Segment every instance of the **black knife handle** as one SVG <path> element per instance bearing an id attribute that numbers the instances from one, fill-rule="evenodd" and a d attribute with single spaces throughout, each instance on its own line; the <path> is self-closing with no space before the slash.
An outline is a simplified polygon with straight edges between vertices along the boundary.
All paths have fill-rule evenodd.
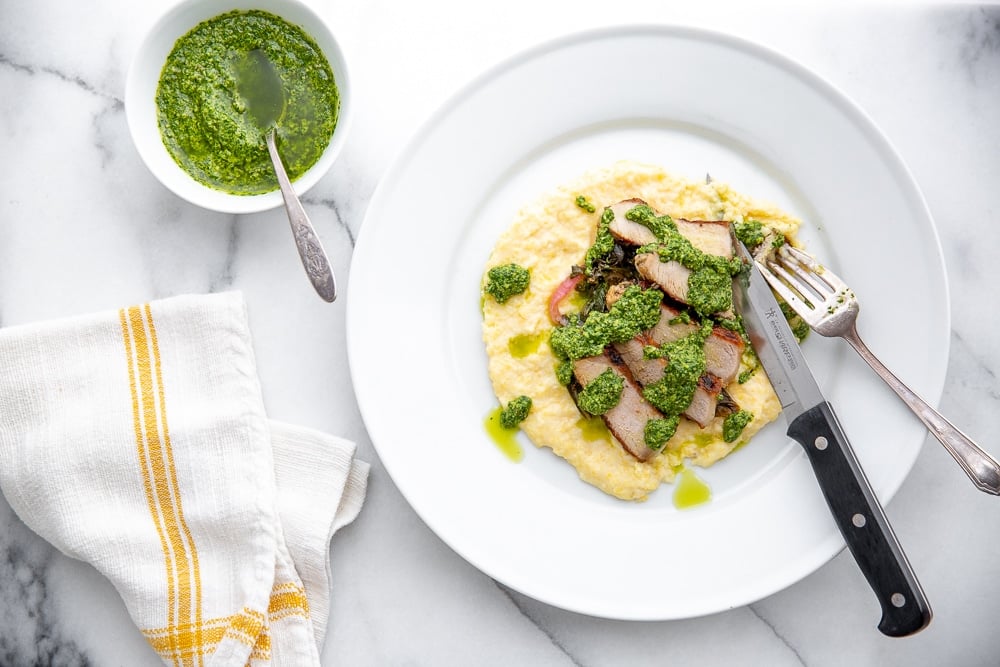
<path id="1" fill-rule="evenodd" d="M 922 590 L 863 472 L 832 408 L 826 401 L 796 417 L 789 427 L 788 434 L 803 446 L 837 525 L 862 572 L 875 592 L 882 609 L 882 617 L 877 629 L 889 636 L 900 637 L 915 633 L 927 626 L 931 619 L 932 613 Z"/>

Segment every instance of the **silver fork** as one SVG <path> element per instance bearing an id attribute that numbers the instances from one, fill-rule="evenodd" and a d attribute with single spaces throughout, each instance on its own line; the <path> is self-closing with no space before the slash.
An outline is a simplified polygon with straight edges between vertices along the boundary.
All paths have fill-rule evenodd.
<path id="1" fill-rule="evenodd" d="M 978 488 L 985 492 L 1000 496 L 1000 464 L 910 389 L 876 358 L 859 336 L 856 329 L 859 305 L 854 293 L 845 282 L 806 253 L 786 244 L 770 255 L 765 265 L 757 261 L 758 266 L 771 286 L 812 329 L 825 337 L 840 337 L 847 341 L 854 349 L 906 404 L 955 459 Z"/>

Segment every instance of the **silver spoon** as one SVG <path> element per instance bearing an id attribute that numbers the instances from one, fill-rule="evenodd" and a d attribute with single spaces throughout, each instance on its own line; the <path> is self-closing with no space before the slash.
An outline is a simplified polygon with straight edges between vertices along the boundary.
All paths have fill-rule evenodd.
<path id="1" fill-rule="evenodd" d="M 277 122 L 284 108 L 284 93 L 280 78 L 264 52 L 258 48 L 250 51 L 236 67 L 238 91 L 247 103 L 247 110 L 261 129 L 267 128 L 265 136 L 269 154 L 280 188 L 294 239 L 304 268 L 317 293 L 327 302 L 333 302 L 337 295 L 336 280 L 321 242 L 295 193 L 282 162 L 276 144 Z"/>

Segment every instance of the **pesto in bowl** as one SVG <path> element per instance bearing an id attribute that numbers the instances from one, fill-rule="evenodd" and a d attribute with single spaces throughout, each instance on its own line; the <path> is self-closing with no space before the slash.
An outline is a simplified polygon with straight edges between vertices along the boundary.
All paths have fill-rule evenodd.
<path id="1" fill-rule="evenodd" d="M 284 98 L 283 110 L 277 121 L 277 141 L 286 170 L 293 181 L 313 166 L 324 152 L 336 128 L 341 100 L 335 76 L 320 47 L 302 28 L 264 10 L 235 10 L 204 20 L 175 42 L 161 71 L 155 97 L 158 126 L 163 143 L 175 162 L 193 179 L 211 188 L 238 195 L 257 195 L 278 189 L 264 138 L 265 131 L 255 121 L 237 87 L 238 65 L 250 51 L 260 50 L 273 65 L 281 81 Z"/>

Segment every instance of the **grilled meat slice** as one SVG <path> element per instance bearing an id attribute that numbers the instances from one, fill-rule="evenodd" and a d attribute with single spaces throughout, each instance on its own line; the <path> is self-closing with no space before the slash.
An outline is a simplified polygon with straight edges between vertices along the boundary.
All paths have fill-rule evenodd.
<path id="1" fill-rule="evenodd" d="M 673 299 L 682 303 L 688 303 L 688 280 L 692 272 L 677 261 L 662 262 L 656 252 L 645 252 L 636 255 L 634 261 L 635 268 L 641 277 L 654 283 L 663 289 L 665 293 Z"/>
<path id="2" fill-rule="evenodd" d="M 613 345 L 614 352 L 626 365 L 639 385 L 646 386 L 662 379 L 669 361 L 662 358 L 644 359 L 643 348 L 652 343 L 648 338 L 641 335 L 627 342 Z M 725 384 L 716 376 L 707 372 L 700 377 L 691 402 L 682 414 L 704 428 L 715 416 L 717 397 Z"/>
<path id="3" fill-rule="evenodd" d="M 721 220 L 712 221 L 677 219 L 675 223 L 679 233 L 687 239 L 696 248 L 707 254 L 730 258 L 734 256 L 734 251 L 729 222 Z"/>
<path id="4" fill-rule="evenodd" d="M 705 343 L 706 371 L 721 379 L 724 387 L 733 381 L 738 373 L 745 345 L 740 335 L 721 326 L 715 326 Z M 695 323 L 676 320 L 680 312 L 664 304 L 661 308 L 661 316 L 656 325 L 647 332 L 649 344 L 660 346 L 677 340 L 695 332 L 700 326 Z"/>
<path id="5" fill-rule="evenodd" d="M 614 218 L 607 230 L 618 240 L 631 245 L 640 246 L 657 241 L 656 237 L 651 230 L 644 225 L 629 220 L 624 216 L 634 206 L 647 204 L 642 199 L 632 198 L 617 203 L 610 207 L 614 214 Z"/>
<path id="6" fill-rule="evenodd" d="M 690 405 L 686 408 L 684 415 L 704 428 L 712 421 L 716 414 L 717 398 L 723 387 L 721 380 L 717 377 L 709 373 L 705 373 L 700 377 Z"/>
<path id="7" fill-rule="evenodd" d="M 602 415 L 602 419 L 609 430 L 628 452 L 640 461 L 648 461 L 656 452 L 645 444 L 645 425 L 651 419 L 660 419 L 664 416 L 642 397 L 640 388 L 625 365 L 615 363 L 607 352 L 603 354 L 573 361 L 573 372 L 578 382 L 585 386 L 609 368 L 624 378 L 624 386 L 619 403 Z"/>
<path id="8" fill-rule="evenodd" d="M 641 334 L 623 343 L 616 343 L 612 345 L 613 351 L 629 369 L 637 382 L 643 386 L 653 383 L 662 379 L 667 363 L 666 359 L 660 358 L 644 359 L 644 347 L 653 343 L 647 338 Z"/>
<path id="9" fill-rule="evenodd" d="M 706 361 L 705 372 L 701 378 L 690 405 L 683 414 L 704 428 L 715 415 L 717 398 L 721 390 L 734 380 L 739 370 L 744 344 L 739 334 L 718 326 L 713 329 L 704 346 Z M 645 385 L 661 378 L 666 364 L 660 366 L 653 363 L 664 360 L 643 360 L 643 348 L 647 345 L 660 346 L 680 339 L 697 331 L 699 324 L 676 320 L 680 312 L 664 303 L 661 307 L 661 317 L 657 324 L 647 332 L 626 343 L 616 345 L 615 349 L 631 369 L 636 380 Z"/>
<path id="10" fill-rule="evenodd" d="M 688 304 L 688 282 L 692 271 L 676 261 L 662 262 L 656 252 L 648 252 L 635 255 L 634 264 L 641 277 L 657 284 L 673 299 L 682 303 Z M 675 223 L 680 234 L 689 240 L 694 247 L 707 254 L 731 258 L 734 252 L 729 222 L 723 221 L 692 221 L 678 218 Z"/>
<path id="11" fill-rule="evenodd" d="M 676 319 L 680 315 L 680 311 L 665 304 L 661 304 L 661 315 L 659 321 L 648 332 L 651 344 L 658 346 L 678 340 L 698 330 L 699 326 L 693 322 L 684 322 Z"/>
<path id="12" fill-rule="evenodd" d="M 714 375 L 722 380 L 722 385 L 726 386 L 735 380 L 738 373 L 745 345 L 740 335 L 728 329 L 716 326 L 706 341 L 704 348 L 706 359 L 706 372 Z"/>

